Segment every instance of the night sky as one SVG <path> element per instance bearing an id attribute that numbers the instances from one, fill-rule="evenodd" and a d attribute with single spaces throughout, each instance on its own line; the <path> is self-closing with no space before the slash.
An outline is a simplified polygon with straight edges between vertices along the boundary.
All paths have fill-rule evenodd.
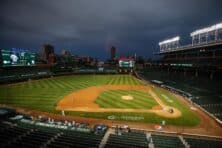
<path id="1" fill-rule="evenodd" d="M 10 48 L 14 47 L 31 49 L 37 51 L 41 49 L 43 44 L 48 43 L 54 45 L 56 53 L 60 53 L 62 49 L 69 49 L 73 54 L 84 55 L 90 55 L 102 59 L 109 58 L 110 54 L 109 49 L 114 45 L 117 49 L 117 54 L 120 56 L 136 54 L 141 55 L 147 58 L 154 58 L 153 52 L 158 51 L 158 42 L 178 35 L 181 36 L 182 44 L 188 43 L 191 40 L 189 36 L 192 31 L 218 23 L 222 22 L 222 0 L 0 0 L 0 48 Z"/>

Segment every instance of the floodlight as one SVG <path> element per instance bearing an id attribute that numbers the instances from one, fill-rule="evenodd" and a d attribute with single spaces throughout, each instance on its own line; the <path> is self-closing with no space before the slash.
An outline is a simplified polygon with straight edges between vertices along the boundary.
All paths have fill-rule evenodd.
<path id="1" fill-rule="evenodd" d="M 222 23 L 218 23 L 218 24 L 210 26 L 211 27 L 202 28 L 204 29 L 199 29 L 191 33 L 190 36 L 193 37 L 193 36 L 201 34 L 206 33 L 220 29 L 222 29 Z"/>
<path id="2" fill-rule="evenodd" d="M 164 44 L 175 42 L 179 41 L 180 39 L 179 35 L 178 37 L 177 35 L 176 37 L 162 41 L 163 42 L 159 42 L 159 46 L 163 45 Z"/>

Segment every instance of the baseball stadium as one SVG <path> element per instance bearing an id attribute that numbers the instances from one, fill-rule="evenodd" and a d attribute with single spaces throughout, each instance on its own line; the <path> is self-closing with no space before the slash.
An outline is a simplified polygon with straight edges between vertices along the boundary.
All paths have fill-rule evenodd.
<path id="1" fill-rule="evenodd" d="M 35 50 L 20 48 L 11 48 L 5 47 L 0 49 L 0 147 L 5 148 L 19 147 L 24 148 L 69 148 L 73 147 L 80 148 L 222 148 L 222 81 L 221 77 L 222 71 L 222 23 L 217 23 L 191 32 L 189 37 L 190 43 L 182 45 L 181 40 L 184 36 L 177 36 L 159 41 L 155 40 L 157 47 L 152 54 L 158 60 L 145 60 L 140 56 L 126 52 L 118 52 L 114 40 L 108 50 L 110 58 L 106 60 L 99 60 L 93 57 L 91 51 L 88 51 L 86 56 L 73 55 L 71 50 L 62 50 L 61 54 L 57 54 L 56 49 L 51 43 L 44 44 L 41 50 Z M 160 35 L 165 35 L 163 30 Z M 68 40 L 65 36 L 63 40 Z"/>
<path id="2" fill-rule="evenodd" d="M 151 68 L 140 70 L 136 70 L 136 65 L 133 58 L 119 58 L 117 67 L 112 69 L 108 68 L 90 69 L 84 68 L 78 69 L 74 69 L 70 72 L 58 71 L 59 68 L 47 67 L 41 65 L 37 66 L 8 66 L 3 65 L 1 76 L 0 95 L 1 113 L 4 120 L 1 124 L 1 132 L 6 132 L 5 138 L 6 143 L 1 143 L 3 147 L 12 147 L 19 144 L 25 147 L 29 147 L 37 140 L 37 147 L 46 144 L 45 147 L 63 147 L 65 143 L 69 147 L 119 147 L 189 147 L 193 145 L 199 146 L 199 144 L 212 144 L 216 147 L 221 146 L 221 139 L 222 130 L 220 118 L 215 116 L 198 104 L 192 99 L 192 95 L 181 90 L 164 83 L 165 79 L 160 76 Z M 27 134 L 24 138 L 18 139 L 16 137 L 29 131 L 33 129 L 33 132 Z M 49 136 L 56 138 L 47 145 L 48 138 L 46 142 L 44 136 Z M 8 143 L 7 142 L 7 136 L 13 136 L 17 141 Z M 5 56 L 6 51 L 2 49 L 2 60 L 7 59 Z M 138 138 L 137 143 L 129 140 L 133 138 Z M 23 50 L 18 49 L 17 52 L 23 52 Z M 32 139 L 27 143 L 28 137 Z M 216 108 L 221 105 L 215 105 Z M 59 134 L 58 138 L 54 137 Z"/>

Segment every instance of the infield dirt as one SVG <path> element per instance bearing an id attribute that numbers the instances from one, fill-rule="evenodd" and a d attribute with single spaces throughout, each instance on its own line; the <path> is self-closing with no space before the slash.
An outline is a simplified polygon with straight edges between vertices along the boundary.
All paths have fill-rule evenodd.
<path id="1" fill-rule="evenodd" d="M 56 110 L 73 111 L 97 112 L 139 112 L 143 113 L 145 112 L 154 113 L 160 116 L 166 117 L 169 118 L 176 118 L 181 116 L 181 112 L 176 108 L 171 107 L 164 104 L 158 96 L 154 93 L 150 87 L 151 86 L 139 85 L 103 85 L 101 86 L 96 86 L 90 87 L 76 91 L 64 97 L 57 105 Z M 106 91 L 107 90 L 133 90 L 140 91 L 144 92 L 153 97 L 159 105 L 155 106 L 151 109 L 122 109 L 112 108 L 106 109 L 108 108 L 100 108 L 95 102 L 95 101 L 100 94 L 104 91 Z M 169 109 L 173 109 L 172 113 L 169 112 Z"/>

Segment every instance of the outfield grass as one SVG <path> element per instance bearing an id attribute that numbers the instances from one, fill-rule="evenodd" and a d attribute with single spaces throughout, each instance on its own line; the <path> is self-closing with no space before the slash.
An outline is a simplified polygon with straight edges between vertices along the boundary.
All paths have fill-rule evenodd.
<path id="1" fill-rule="evenodd" d="M 68 94 L 74 91 L 92 86 L 101 85 L 123 84 L 138 85 L 145 85 L 140 81 L 129 75 L 76 75 L 72 76 L 66 76 L 56 77 L 48 79 L 37 80 L 14 84 L 12 85 L 0 85 L 0 104 L 7 104 L 18 107 L 22 107 L 41 111 L 55 113 L 61 113 L 57 111 L 56 112 L 55 107 L 58 101 Z M 195 113 L 191 112 L 189 108 L 185 106 L 167 91 L 158 88 L 154 88 L 154 91 L 158 94 L 162 101 L 168 105 L 173 106 L 181 110 L 183 116 L 175 119 L 164 118 L 155 114 L 151 113 L 102 113 L 80 112 L 66 112 L 67 115 L 72 115 L 84 117 L 91 117 L 96 118 L 107 119 L 111 116 L 114 116 L 116 120 L 132 121 L 136 122 L 140 122 L 159 123 L 163 120 L 172 125 L 191 126 L 197 125 L 199 123 L 199 119 Z M 173 100 L 173 103 L 166 102 L 166 101 L 161 94 L 163 94 L 167 96 Z M 153 104 L 147 107 L 151 107 L 155 102 L 150 102 Z M 131 107 L 135 107 L 135 105 L 131 104 Z M 111 107 L 106 105 L 102 107 Z M 118 108 L 118 105 L 114 106 Z M 115 105 L 115 103 L 112 104 Z"/>
<path id="2" fill-rule="evenodd" d="M 115 108 L 132 109 L 151 109 L 153 106 L 158 105 L 156 101 L 147 93 L 138 91 L 130 90 L 132 91 L 116 90 L 109 90 L 102 92 L 100 96 L 96 99 L 95 103 L 96 103 L 102 108 Z M 129 95 L 133 97 L 133 100 L 124 100 L 120 97 L 125 96 L 126 96 Z"/>
<path id="3" fill-rule="evenodd" d="M 129 75 L 76 75 L 74 76 L 66 76 L 56 77 L 48 79 L 36 80 L 10 85 L 4 85 L 0 86 L 0 103 L 14 105 L 18 107 L 23 107 L 28 108 L 35 109 L 48 112 L 56 112 L 55 107 L 58 101 L 68 94 L 74 91 L 92 86 L 100 85 L 115 84 L 127 84 L 138 85 L 142 83 Z"/>

